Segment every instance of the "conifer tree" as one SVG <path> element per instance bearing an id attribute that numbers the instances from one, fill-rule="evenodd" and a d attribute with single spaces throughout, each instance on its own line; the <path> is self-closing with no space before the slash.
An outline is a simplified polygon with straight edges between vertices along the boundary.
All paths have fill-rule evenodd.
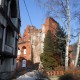
<path id="1" fill-rule="evenodd" d="M 56 46 L 58 54 L 60 56 L 59 60 L 60 58 L 59 62 L 60 60 L 60 65 L 63 66 L 65 65 L 65 51 L 66 41 L 58 38 L 56 36 L 56 40 L 57 46 L 56 44 L 57 48 Z M 56 35 L 61 38 L 65 38 L 64 39 L 66 38 L 66 34 L 63 29 L 63 28 L 60 27 L 62 26 L 58 26 L 57 28 Z"/>
<path id="2" fill-rule="evenodd" d="M 44 46 L 43 53 L 41 55 L 41 60 L 43 65 L 46 70 L 53 70 L 54 68 L 57 64 L 57 62 L 55 58 L 54 57 L 54 47 L 55 47 L 53 43 L 53 39 L 51 31 L 49 30 L 46 35 L 45 39 L 44 40 Z"/>
<path id="3" fill-rule="evenodd" d="M 57 37 L 64 38 L 66 37 L 66 35 L 63 30 L 60 26 L 58 26 L 56 31 L 55 35 L 52 34 L 50 30 L 49 29 L 44 40 L 44 46 L 43 53 L 41 55 L 41 60 L 43 65 L 46 70 L 51 70 L 56 69 L 54 68 L 60 65 L 64 65 L 65 61 L 64 63 L 65 59 L 65 53 L 64 55 L 65 51 L 65 43 L 66 45 L 65 40 L 62 40 Z"/>

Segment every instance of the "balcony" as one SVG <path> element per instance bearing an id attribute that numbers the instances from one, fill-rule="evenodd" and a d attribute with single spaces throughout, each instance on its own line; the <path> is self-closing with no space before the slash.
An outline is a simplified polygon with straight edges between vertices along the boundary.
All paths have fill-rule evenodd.
<path id="1" fill-rule="evenodd" d="M 13 53 L 13 47 L 8 46 L 10 45 L 5 45 L 4 51 L 8 53 L 14 54 Z"/>

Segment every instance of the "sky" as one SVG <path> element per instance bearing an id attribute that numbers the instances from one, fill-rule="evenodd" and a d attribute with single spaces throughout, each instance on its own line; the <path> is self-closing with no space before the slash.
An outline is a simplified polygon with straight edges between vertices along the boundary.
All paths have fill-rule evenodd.
<path id="1" fill-rule="evenodd" d="M 38 7 L 37 2 L 36 4 L 35 0 L 25 0 L 29 13 L 32 23 L 32 25 L 39 29 L 40 29 L 42 24 L 44 24 L 45 20 L 45 18 L 44 11 L 40 9 L 42 8 Z M 20 31 L 21 29 L 20 33 L 21 31 L 21 35 L 23 35 L 25 28 L 26 30 L 27 25 L 31 25 L 29 17 L 24 4 L 23 0 L 19 0 L 20 2 L 19 1 L 20 7 L 20 12 L 21 22 L 21 26 Z"/>
<path id="2" fill-rule="evenodd" d="M 39 7 L 38 4 L 35 2 L 35 0 L 25 0 L 26 5 L 29 12 L 30 17 L 32 22 L 32 25 L 36 27 L 37 29 L 40 29 L 41 28 L 41 25 L 45 23 L 46 15 L 45 15 L 45 11 L 44 11 L 45 10 Z M 23 35 L 24 31 L 26 29 L 27 25 L 31 25 L 30 20 L 27 12 L 27 13 L 25 5 L 24 5 L 24 1 L 23 0 L 19 0 L 19 4 L 20 4 L 20 17 L 21 17 L 21 28 L 20 28 L 20 33 L 21 33 L 21 35 Z M 77 38 L 76 38 L 71 41 L 71 44 L 75 43 L 77 41 Z M 60 22 L 60 20 L 54 19 L 57 20 L 62 27 L 63 26 L 62 23 Z M 75 22 L 71 23 L 73 27 L 74 26 L 75 29 L 75 26 L 76 26 Z M 74 30 L 70 32 L 73 32 L 74 33 Z M 74 20 L 75 21 L 75 20 Z M 77 23 L 77 22 L 76 22 Z"/>

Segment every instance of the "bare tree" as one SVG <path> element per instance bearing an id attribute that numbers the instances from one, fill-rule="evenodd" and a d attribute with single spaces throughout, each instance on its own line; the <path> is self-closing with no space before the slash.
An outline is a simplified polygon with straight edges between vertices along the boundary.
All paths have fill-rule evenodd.
<path id="1" fill-rule="evenodd" d="M 40 6 L 43 8 L 44 6 L 46 13 L 47 11 L 48 16 L 50 16 L 54 17 L 57 21 L 62 21 L 60 22 L 61 24 L 64 28 L 67 33 L 66 42 L 66 46 L 65 50 L 66 48 L 65 59 L 65 70 L 69 69 L 68 68 L 68 58 L 69 50 L 69 46 L 71 39 L 72 30 L 71 29 L 75 28 L 71 26 L 73 26 L 72 23 L 76 21 L 74 20 L 76 16 L 75 15 L 76 11 L 79 12 L 78 9 L 79 11 L 79 6 L 76 4 L 79 4 L 80 1 L 79 0 L 75 1 L 77 0 L 43 0 L 45 1 L 41 0 L 36 0 L 39 1 Z"/>

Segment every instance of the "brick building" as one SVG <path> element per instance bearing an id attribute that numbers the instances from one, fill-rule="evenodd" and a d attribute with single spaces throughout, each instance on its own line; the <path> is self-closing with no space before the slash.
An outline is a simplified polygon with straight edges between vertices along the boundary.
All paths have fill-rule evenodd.
<path id="1" fill-rule="evenodd" d="M 23 36 L 19 39 L 18 46 L 18 56 L 16 60 L 17 60 L 17 65 L 18 69 L 22 67 L 30 67 L 31 63 L 36 64 L 40 64 L 41 63 L 40 58 L 40 54 L 43 53 L 44 41 L 45 35 L 49 29 L 50 30 L 51 30 L 52 33 L 55 34 L 56 29 L 58 25 L 58 24 L 55 20 L 50 17 L 48 17 L 45 22 L 46 23 L 42 25 L 41 29 L 36 29 L 36 27 L 32 26 L 30 26 L 28 25 L 25 30 Z"/>
<path id="2" fill-rule="evenodd" d="M 39 66 L 39 67 L 42 66 L 41 63 L 40 58 L 40 54 L 43 53 L 44 42 L 45 34 L 46 34 L 48 30 L 52 30 L 51 31 L 54 37 L 57 27 L 58 27 L 58 23 L 53 19 L 54 18 L 48 17 L 45 22 L 42 26 L 41 29 L 36 29 L 36 27 L 32 26 L 27 26 L 22 37 L 19 39 L 18 46 L 18 56 L 16 60 L 17 60 L 17 65 L 18 69 L 24 67 L 30 67 L 31 63 L 36 64 L 38 64 L 36 66 L 40 65 Z"/>

